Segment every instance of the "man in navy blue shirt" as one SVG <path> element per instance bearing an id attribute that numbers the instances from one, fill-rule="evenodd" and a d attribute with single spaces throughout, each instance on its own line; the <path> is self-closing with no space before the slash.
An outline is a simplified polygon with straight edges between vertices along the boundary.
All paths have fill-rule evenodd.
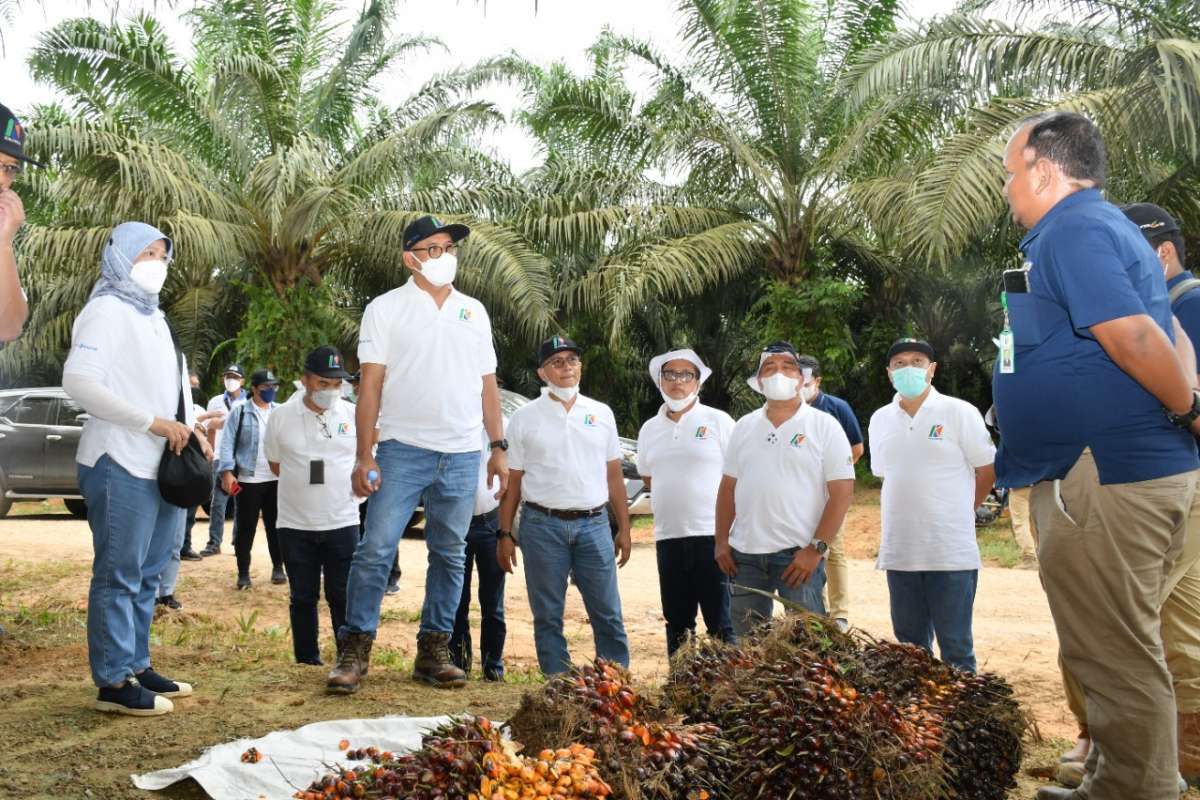
<path id="1" fill-rule="evenodd" d="M 1093 123 L 1078 113 L 1055 112 L 1024 119 L 1004 150 L 1005 192 L 1015 222 L 1029 231 L 1021 243 L 1025 267 L 1005 276 L 1007 318 L 993 388 L 1002 441 L 996 464 L 999 483 L 1009 487 L 1033 485 L 1030 504 L 1039 539 L 1039 562 L 1065 665 L 1084 689 L 1093 744 L 1083 785 L 1077 790 L 1040 788 L 1039 800 L 1087 798 L 1094 800 L 1173 800 L 1178 797 L 1175 700 L 1162 646 L 1158 605 L 1168 571 L 1181 553 L 1200 460 L 1190 430 L 1200 416 L 1200 396 L 1173 346 L 1174 331 L 1161 268 L 1135 226 L 1100 194 L 1105 182 L 1105 144 Z"/>
<path id="2" fill-rule="evenodd" d="M 852 408 L 846 401 L 821 390 L 822 379 L 820 363 L 813 355 L 801 355 L 798 360 L 805 379 L 802 396 L 808 404 L 835 417 L 843 429 L 850 443 L 853 462 L 857 463 L 864 451 L 864 440 L 860 425 Z M 829 547 L 826 559 L 827 587 L 829 615 L 842 631 L 848 630 L 849 583 L 848 566 L 840 530 Z"/>

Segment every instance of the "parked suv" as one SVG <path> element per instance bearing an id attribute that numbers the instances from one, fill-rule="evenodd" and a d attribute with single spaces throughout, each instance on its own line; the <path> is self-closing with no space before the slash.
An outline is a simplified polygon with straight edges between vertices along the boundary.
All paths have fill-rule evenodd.
<path id="1" fill-rule="evenodd" d="M 86 506 L 79 492 L 75 457 L 82 426 L 88 415 L 60 387 L 0 390 L 0 518 L 4 517 L 14 501 L 62 498 L 71 514 L 86 518 Z"/>

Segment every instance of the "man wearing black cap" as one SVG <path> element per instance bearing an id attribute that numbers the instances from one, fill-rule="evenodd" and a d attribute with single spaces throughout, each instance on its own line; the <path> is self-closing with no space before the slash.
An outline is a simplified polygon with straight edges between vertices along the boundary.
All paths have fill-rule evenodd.
<path id="1" fill-rule="evenodd" d="M 358 538 L 358 505 L 350 488 L 356 448 L 354 407 L 340 399 L 343 380 L 350 377 L 344 368 L 340 352 L 332 346 L 319 346 L 305 358 L 302 398 L 278 407 L 267 422 L 264 449 L 271 470 L 278 478 L 278 536 L 290 587 L 290 614 L 295 661 L 302 664 L 321 665 L 317 607 L 323 574 L 334 634 L 344 624 L 346 580 Z"/>
<path id="2" fill-rule="evenodd" d="M 458 243 L 469 234 L 469 228 L 423 215 L 405 228 L 403 260 L 412 275 L 406 284 L 374 299 L 364 311 L 359 340 L 360 382 L 357 409 L 357 461 L 353 481 L 356 494 L 370 497 L 364 537 L 354 556 L 348 581 L 346 623 L 338 633 L 339 662 L 326 681 L 329 692 L 354 693 L 367 670 L 384 591 L 400 537 L 419 502 L 424 502 L 426 545 L 429 553 L 424 601 L 413 678 L 436 686 L 462 687 L 467 675 L 450 661 L 449 643 L 461 594 L 467 537 L 479 475 L 481 428 L 486 430 L 490 451 L 487 477 L 499 476 L 502 494 L 509 478 L 490 318 L 482 304 L 454 289 Z"/>
<path id="3" fill-rule="evenodd" d="M 240 365 L 232 363 L 225 368 L 223 375 L 224 391 L 208 400 L 207 411 L 214 416 L 208 424 L 208 436 L 214 452 L 218 454 L 225 422 L 234 405 L 245 400 L 244 383 L 244 373 Z M 209 536 L 207 545 L 200 551 L 199 556 L 206 557 L 219 554 L 224 532 L 224 523 L 228 513 L 228 504 L 237 502 L 225 491 L 220 475 L 220 459 L 214 459 L 214 487 L 209 509 Z"/>
<path id="4" fill-rule="evenodd" d="M 609 406 L 578 393 L 582 368 L 580 348 L 567 337 L 553 336 L 542 343 L 538 351 L 538 377 L 546 383 L 541 397 L 515 411 L 509 421 L 508 434 L 511 445 L 510 491 L 501 500 L 497 558 L 504 571 L 511 573 L 517 562 L 513 525 L 519 501 L 523 500 L 519 542 L 526 562 L 526 584 L 534 620 L 535 644 L 541 671 L 547 676 L 567 672 L 572 664 L 562 624 L 569 577 L 573 576 L 587 610 L 598 656 L 628 667 L 629 651 L 618 590 L 617 569 L 628 561 L 631 549 L 631 534 L 616 423 Z M 605 503 L 610 504 L 619 528 L 614 542 Z"/>
<path id="5" fill-rule="evenodd" d="M 221 479 L 225 493 L 237 496 L 234 543 L 238 571 L 237 588 L 243 590 L 251 588 L 252 582 L 249 571 L 252 551 L 260 513 L 266 531 L 268 548 L 272 564 L 271 583 L 281 584 L 287 581 L 277 536 L 277 478 L 270 468 L 264 449 L 265 429 L 276 406 L 275 399 L 279 381 L 269 369 L 259 369 L 251 375 L 252 394 L 249 399 L 233 406 L 226 420 L 228 435 L 222 437 L 219 459 Z"/>
<path id="6" fill-rule="evenodd" d="M 24 154 L 25 130 L 7 107 L 0 104 L 0 341 L 11 341 L 19 336 L 28 314 L 26 299 L 20 284 L 13 245 L 15 235 L 25 221 L 25 214 L 21 198 L 10 188 L 21 171 L 24 163 L 43 166 Z"/>
<path id="7" fill-rule="evenodd" d="M 892 403 L 876 411 L 869 422 L 868 437 L 872 472 L 883 480 L 881 500 L 882 536 L 876 568 L 886 570 L 895 638 L 931 651 L 935 633 L 942 660 L 962 670 L 975 671 L 972 626 L 973 606 L 981 563 L 975 532 L 975 510 L 993 486 L 995 448 L 979 411 L 969 403 L 940 393 L 931 384 L 937 366 L 933 348 L 925 341 L 905 337 L 895 342 L 887 354 L 887 373 L 897 392 Z"/>

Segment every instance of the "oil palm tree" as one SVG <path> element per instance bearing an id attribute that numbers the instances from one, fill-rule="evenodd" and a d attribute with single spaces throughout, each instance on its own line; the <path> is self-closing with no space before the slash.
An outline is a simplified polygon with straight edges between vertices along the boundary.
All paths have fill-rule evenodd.
<path id="1" fill-rule="evenodd" d="M 404 55 L 440 45 L 426 36 L 397 38 L 388 31 L 395 14 L 394 0 L 370 0 L 346 31 L 332 23 L 333 4 L 295 0 L 205 0 L 189 13 L 196 55 L 185 61 L 174 51 L 158 21 L 146 14 L 119 25 L 77 18 L 46 32 L 30 60 L 34 73 L 69 99 L 66 109 L 47 109 L 31 126 L 30 149 L 54 165 L 27 188 L 49 212 L 34 219 L 20 242 L 22 260 L 32 269 L 30 282 L 37 290 L 29 335 L 20 346 L 0 352 L 0 369 L 13 370 L 61 349 L 69 334 L 69 321 L 87 296 L 103 237 L 114 222 L 132 218 L 154 222 L 176 239 L 179 258 L 164 294 L 170 317 L 194 362 L 203 363 L 218 342 L 236 332 L 244 285 L 264 286 L 286 306 L 292 293 L 321 291 L 333 301 L 328 324 L 352 343 L 362 302 L 401 279 L 401 231 L 416 215 L 446 211 L 440 201 L 480 180 L 499 185 L 505 170 L 472 146 L 472 136 L 501 119 L 491 104 L 462 98 L 496 69 L 491 64 L 429 81 L 392 109 L 380 102 L 374 87 Z M 463 284 L 529 339 L 550 325 L 549 264 L 519 234 L 479 207 L 464 254 Z"/>
<path id="2" fill-rule="evenodd" d="M 919 259 L 943 263 L 965 250 L 972 241 L 1006 225 L 1000 158 L 1006 139 L 1021 116 L 1050 109 L 1079 110 L 1095 118 L 1109 149 L 1110 195 L 1119 200 L 1152 200 L 1182 216 L 1195 231 L 1200 222 L 1200 8 L 1191 0 L 1071 0 L 1066 3 L 1026 0 L 1004 3 L 1016 12 L 1006 22 L 974 13 L 999 4 L 993 0 L 976 0 L 955 14 L 894 35 L 867 48 L 842 78 L 852 111 L 860 114 L 895 107 L 925 133 L 929 145 L 898 169 L 857 186 L 857 199 Z M 1024 22 L 1036 12 L 1036 27 Z"/>

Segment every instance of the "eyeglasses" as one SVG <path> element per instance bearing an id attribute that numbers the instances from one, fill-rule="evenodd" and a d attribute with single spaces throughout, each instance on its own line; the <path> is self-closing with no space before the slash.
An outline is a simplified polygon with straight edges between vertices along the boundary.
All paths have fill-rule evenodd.
<path id="1" fill-rule="evenodd" d="M 23 171 L 23 165 L 19 164 L 0 164 L 0 173 L 5 173 L 11 178 L 17 178 Z"/>
<path id="2" fill-rule="evenodd" d="M 699 377 L 697 373 L 690 371 L 685 371 L 679 372 L 672 370 L 663 370 L 661 374 L 663 380 L 672 383 L 688 383 L 698 379 Z"/>
<path id="3" fill-rule="evenodd" d="M 565 357 L 552 359 L 546 362 L 545 366 L 557 369 L 561 369 L 565 367 L 574 367 L 581 364 L 581 360 L 578 356 L 572 355 Z"/>
<path id="4" fill-rule="evenodd" d="M 326 439 L 331 439 L 333 438 L 327 424 L 323 413 L 315 415 L 320 429 L 321 436 Z"/>
<path id="5" fill-rule="evenodd" d="M 428 258 L 435 260 L 441 257 L 444 253 L 452 255 L 457 254 L 458 246 L 454 244 L 444 246 L 434 245 L 422 248 L 412 248 L 410 252 L 425 252 Z"/>

